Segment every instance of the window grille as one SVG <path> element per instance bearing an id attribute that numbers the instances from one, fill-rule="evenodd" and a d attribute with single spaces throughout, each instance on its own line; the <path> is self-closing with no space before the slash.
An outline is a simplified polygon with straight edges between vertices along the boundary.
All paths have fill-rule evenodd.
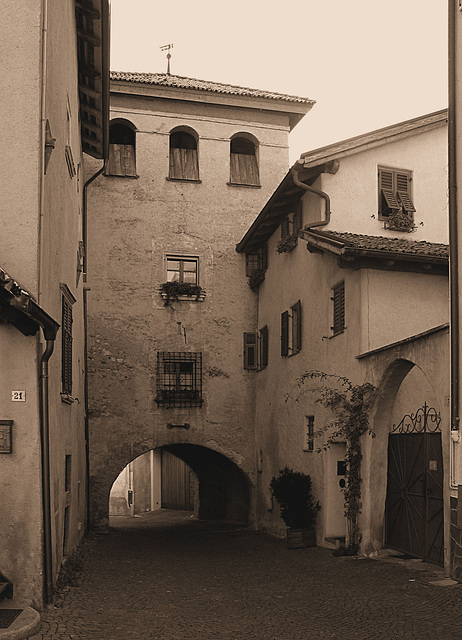
<path id="1" fill-rule="evenodd" d="M 179 408 L 198 407 L 202 406 L 202 354 L 198 352 L 157 352 L 156 404 L 169 408 Z"/>
<path id="2" fill-rule="evenodd" d="M 306 416 L 306 424 L 305 445 L 305 451 L 314 451 L 314 416 Z"/>

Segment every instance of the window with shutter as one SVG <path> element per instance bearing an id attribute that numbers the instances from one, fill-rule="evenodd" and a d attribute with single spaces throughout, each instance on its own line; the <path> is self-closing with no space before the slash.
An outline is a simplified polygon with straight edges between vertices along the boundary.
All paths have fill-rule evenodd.
<path id="1" fill-rule="evenodd" d="M 106 169 L 106 175 L 125 177 L 137 177 L 136 170 L 135 146 L 136 136 L 134 126 L 127 121 L 111 123 L 109 131 L 109 152 L 108 163 Z"/>
<path id="2" fill-rule="evenodd" d="M 239 184 L 249 186 L 260 186 L 259 173 L 257 158 L 257 145 L 253 141 L 246 137 L 237 136 L 230 141 L 230 184 Z"/>
<path id="3" fill-rule="evenodd" d="M 194 135 L 183 130 L 175 130 L 170 135 L 169 166 L 169 178 L 173 180 L 199 181 L 199 171 L 198 158 L 197 139 Z"/>
<path id="4" fill-rule="evenodd" d="M 244 368 L 252 370 L 257 368 L 258 365 L 257 360 L 257 336 L 256 332 L 244 332 Z"/>
<path id="5" fill-rule="evenodd" d="M 315 438 L 314 429 L 314 416 L 310 415 L 309 416 L 305 416 L 306 420 L 306 427 L 305 436 L 304 451 L 314 452 L 314 442 Z"/>
<path id="6" fill-rule="evenodd" d="M 73 322 L 72 305 L 76 302 L 66 285 L 61 285 L 62 301 L 62 322 L 61 327 L 62 337 L 61 341 L 62 381 L 62 395 L 66 397 L 71 396 L 72 392 L 72 359 L 73 343 L 72 330 Z"/>
<path id="7" fill-rule="evenodd" d="M 379 201 L 379 220 L 387 220 L 394 215 L 401 209 L 410 214 L 416 211 L 412 201 L 411 192 L 411 172 L 402 170 L 379 167 L 378 171 Z"/>
<path id="8" fill-rule="evenodd" d="M 301 313 L 301 303 L 299 299 L 296 304 L 291 307 L 292 317 L 292 343 L 291 348 L 292 354 L 297 353 L 301 350 L 301 336 L 302 332 Z"/>
<path id="9" fill-rule="evenodd" d="M 343 281 L 332 288 L 332 295 L 331 299 L 333 303 L 333 325 L 331 329 L 334 335 L 341 333 L 345 330 L 345 292 L 344 281 Z"/>

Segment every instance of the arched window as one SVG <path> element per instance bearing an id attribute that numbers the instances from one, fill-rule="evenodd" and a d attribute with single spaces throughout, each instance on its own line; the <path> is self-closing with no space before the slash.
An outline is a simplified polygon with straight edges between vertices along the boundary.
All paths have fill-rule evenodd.
<path id="1" fill-rule="evenodd" d="M 135 149 L 136 135 L 134 125 L 128 121 L 124 120 L 115 120 L 110 123 L 109 132 L 109 155 L 107 171 L 107 175 L 136 177 L 136 162 Z"/>
<path id="2" fill-rule="evenodd" d="M 173 179 L 199 181 L 199 173 L 197 139 L 195 132 L 190 132 L 183 129 L 177 129 L 170 133 L 169 168 L 169 178 Z"/>
<path id="3" fill-rule="evenodd" d="M 248 137 L 239 134 L 231 139 L 230 148 L 230 184 L 240 184 L 254 186 L 260 186 L 258 163 L 257 158 L 257 143 Z"/>

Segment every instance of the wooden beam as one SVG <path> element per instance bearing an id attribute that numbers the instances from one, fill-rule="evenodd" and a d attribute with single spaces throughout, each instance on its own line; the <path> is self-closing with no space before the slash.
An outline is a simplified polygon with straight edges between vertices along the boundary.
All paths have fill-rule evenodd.
<path id="1" fill-rule="evenodd" d="M 82 127 L 84 127 L 91 131 L 95 132 L 96 133 L 100 133 L 101 131 L 101 127 L 93 123 L 92 123 L 85 119 L 82 119 Z"/>
<path id="2" fill-rule="evenodd" d="M 81 103 L 81 111 L 93 115 L 98 118 L 102 118 L 102 113 L 101 109 L 99 109 L 86 103 L 82 102 Z"/>
<path id="3" fill-rule="evenodd" d="M 79 91 L 81 91 L 87 95 L 93 98 L 97 99 L 101 99 L 101 92 L 95 90 L 82 83 L 79 83 Z"/>
<path id="4" fill-rule="evenodd" d="M 85 65 L 80 65 L 79 68 L 79 75 L 90 78 L 97 79 L 101 78 L 101 73 L 92 67 Z"/>

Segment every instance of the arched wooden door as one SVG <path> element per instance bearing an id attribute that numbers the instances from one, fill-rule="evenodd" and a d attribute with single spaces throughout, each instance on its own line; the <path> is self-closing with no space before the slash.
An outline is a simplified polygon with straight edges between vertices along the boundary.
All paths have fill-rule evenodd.
<path id="1" fill-rule="evenodd" d="M 443 464 L 439 413 L 425 404 L 414 414 L 406 415 L 389 435 L 388 454 L 388 471 L 385 528 L 385 542 L 387 546 L 434 563 L 443 564 L 444 559 Z"/>

